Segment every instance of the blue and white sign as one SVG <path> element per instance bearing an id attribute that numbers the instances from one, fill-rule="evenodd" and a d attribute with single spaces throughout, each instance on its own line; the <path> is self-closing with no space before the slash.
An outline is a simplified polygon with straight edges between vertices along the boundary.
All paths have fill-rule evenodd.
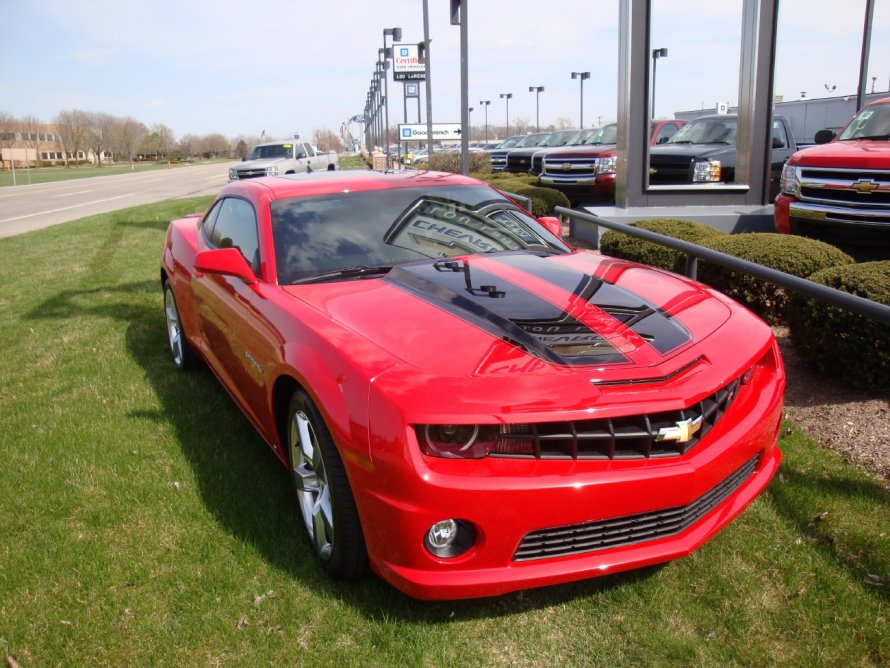
<path id="1" fill-rule="evenodd" d="M 400 141 L 427 141 L 427 128 L 426 124 L 399 124 L 399 135 Z M 432 125 L 433 133 L 433 140 L 460 140 L 462 133 L 460 123 L 445 124 L 443 123 L 436 123 Z"/>

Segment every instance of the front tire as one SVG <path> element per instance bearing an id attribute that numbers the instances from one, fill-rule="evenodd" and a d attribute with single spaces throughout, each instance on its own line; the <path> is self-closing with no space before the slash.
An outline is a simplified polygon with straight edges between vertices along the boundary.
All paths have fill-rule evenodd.
<path id="1" fill-rule="evenodd" d="M 292 396 L 288 409 L 287 432 L 287 444 L 293 482 L 301 515 L 312 550 L 333 578 L 348 580 L 363 576 L 367 569 L 367 554 L 357 511 L 343 464 L 320 412 L 306 393 L 300 390 Z"/>
<path id="2" fill-rule="evenodd" d="M 195 363 L 194 353 L 185 335 L 174 293 L 169 281 L 165 280 L 163 284 L 165 317 L 170 350 L 173 363 L 179 370 L 187 370 L 194 367 Z"/>

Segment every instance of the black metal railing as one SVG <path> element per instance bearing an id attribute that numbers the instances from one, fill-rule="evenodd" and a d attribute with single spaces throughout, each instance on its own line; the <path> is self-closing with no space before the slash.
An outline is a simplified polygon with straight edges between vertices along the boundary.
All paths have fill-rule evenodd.
<path id="1" fill-rule="evenodd" d="M 563 207 L 555 207 L 555 213 L 573 220 L 576 219 L 633 236 L 686 253 L 686 276 L 696 279 L 698 260 L 703 259 L 739 272 L 751 275 L 766 281 L 830 304 L 874 319 L 884 324 L 890 325 L 890 306 L 855 295 L 701 246 L 688 242 L 614 221 L 610 221 L 588 213 Z"/>

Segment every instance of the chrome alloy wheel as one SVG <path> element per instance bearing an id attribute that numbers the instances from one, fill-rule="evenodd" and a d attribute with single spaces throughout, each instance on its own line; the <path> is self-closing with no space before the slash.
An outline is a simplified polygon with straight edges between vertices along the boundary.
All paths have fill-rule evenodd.
<path id="1" fill-rule="evenodd" d="M 168 338 L 174 364 L 178 367 L 182 368 L 185 364 L 185 354 L 183 346 L 183 334 L 178 310 L 172 289 L 168 284 L 164 292 L 165 312 Z"/>
<path id="2" fill-rule="evenodd" d="M 293 414 L 290 426 L 290 455 L 301 513 L 315 551 L 323 561 L 330 561 L 333 551 L 334 529 L 333 509 L 326 470 L 319 441 L 309 418 L 305 412 L 298 410 Z"/>

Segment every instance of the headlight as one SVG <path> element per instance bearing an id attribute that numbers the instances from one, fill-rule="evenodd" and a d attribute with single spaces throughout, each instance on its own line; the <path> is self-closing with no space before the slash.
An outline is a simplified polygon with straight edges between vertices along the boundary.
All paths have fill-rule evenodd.
<path id="1" fill-rule="evenodd" d="M 721 182 L 721 165 L 720 161 L 706 161 L 704 162 L 696 162 L 694 166 L 693 182 Z"/>
<path id="2" fill-rule="evenodd" d="M 230 181 L 235 180 L 237 180 L 238 176 L 236 168 L 230 168 L 228 172 L 228 177 Z"/>
<path id="3" fill-rule="evenodd" d="M 800 169 L 796 166 L 786 164 L 783 169 L 780 182 L 780 191 L 781 193 L 798 197 L 800 190 Z"/>
<path id="4" fill-rule="evenodd" d="M 596 174 L 600 175 L 607 174 L 611 174 L 616 172 L 617 156 L 598 158 L 596 161 Z"/>
<path id="5" fill-rule="evenodd" d="M 534 430 L 529 424 L 501 425 L 469 425 L 441 424 L 439 425 L 416 425 L 415 430 L 421 450 L 426 455 L 445 458 L 478 459 L 493 455 L 520 456 L 527 457 L 534 456 L 536 449 L 532 434 Z M 561 431 L 564 425 L 559 424 L 557 429 Z"/>
<path id="6" fill-rule="evenodd" d="M 267 176 L 277 176 L 279 171 L 278 166 L 279 165 L 272 165 L 267 167 L 265 171 Z"/>
<path id="7" fill-rule="evenodd" d="M 422 451 L 427 455 L 446 458 L 456 458 L 475 459 L 482 458 L 488 455 L 495 443 L 498 435 L 498 430 L 496 426 L 463 425 L 447 424 L 443 425 L 424 425 L 416 427 L 419 443 Z"/>

